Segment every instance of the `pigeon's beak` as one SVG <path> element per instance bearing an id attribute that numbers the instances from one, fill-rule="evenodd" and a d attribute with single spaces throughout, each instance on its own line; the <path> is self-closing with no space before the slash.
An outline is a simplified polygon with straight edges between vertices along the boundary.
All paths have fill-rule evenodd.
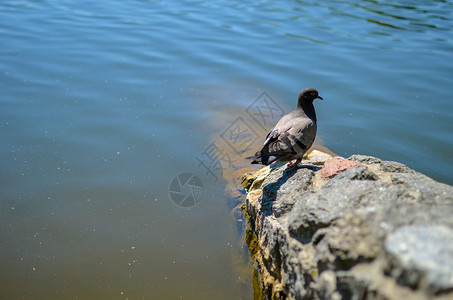
<path id="1" fill-rule="evenodd" d="M 323 100 L 323 98 L 322 97 L 318 95 L 317 98 Z"/>

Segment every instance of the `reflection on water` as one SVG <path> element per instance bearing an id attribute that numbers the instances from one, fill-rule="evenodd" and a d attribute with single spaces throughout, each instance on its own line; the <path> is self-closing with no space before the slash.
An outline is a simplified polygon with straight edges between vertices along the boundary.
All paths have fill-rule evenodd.
<path id="1" fill-rule="evenodd" d="M 1 160 L 0 177 L 0 298 L 63 299 L 71 298 L 102 299 L 251 299 L 253 295 L 253 273 L 248 250 L 243 247 L 243 220 L 237 208 L 243 196 L 235 183 L 246 163 L 242 159 L 263 140 L 271 121 L 263 125 L 247 117 L 257 99 L 265 92 L 286 112 L 294 108 L 298 92 L 305 87 L 316 87 L 326 100 L 316 105 L 319 120 L 318 133 L 327 147 L 342 156 L 360 153 L 400 161 L 443 182 L 453 184 L 452 153 L 453 78 L 452 1 L 263 1 L 248 3 L 237 1 L 180 1 L 176 3 L 136 0 L 118 2 L 18 1 L 7 0 L 0 3 L 0 87 L 2 91 L 0 117 Z M 203 195 L 198 204 L 188 209 L 178 206 L 169 199 L 171 181 L 184 173 L 196 174 L 203 183 Z M 212 169 L 217 179 L 199 161 L 212 149 L 233 157 L 229 168 Z M 232 132 L 248 124 L 254 135 L 238 135 L 245 144 L 232 144 Z M 181 196 L 190 193 L 193 186 L 181 184 Z"/>

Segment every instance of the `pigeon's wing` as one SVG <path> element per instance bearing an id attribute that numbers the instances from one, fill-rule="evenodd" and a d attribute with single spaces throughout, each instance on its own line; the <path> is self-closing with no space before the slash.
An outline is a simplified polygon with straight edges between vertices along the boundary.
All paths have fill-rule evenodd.
<path id="1" fill-rule="evenodd" d="M 316 133 L 316 123 L 314 122 L 303 114 L 296 112 L 291 113 L 291 114 L 284 116 L 268 134 L 261 150 L 255 153 L 253 163 L 269 164 L 277 160 L 282 157 L 288 157 L 295 156 L 301 153 L 305 153 L 312 144 Z"/>
<path id="2" fill-rule="evenodd" d="M 313 143 L 316 132 L 316 124 L 310 119 L 306 117 L 300 117 L 287 120 L 287 122 L 279 122 L 273 130 L 269 133 L 261 151 L 261 155 L 283 156 L 290 155 L 294 155 L 306 151 Z"/>
<path id="3" fill-rule="evenodd" d="M 279 132 L 278 128 L 274 127 L 274 128 L 270 130 L 266 137 L 265 142 L 264 140 L 263 146 L 267 145 L 276 141 L 279 137 Z"/>

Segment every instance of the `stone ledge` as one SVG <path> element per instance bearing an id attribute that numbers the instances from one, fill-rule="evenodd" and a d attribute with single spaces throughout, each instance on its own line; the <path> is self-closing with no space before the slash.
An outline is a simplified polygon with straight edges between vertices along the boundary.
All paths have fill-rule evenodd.
<path id="1" fill-rule="evenodd" d="M 348 160 L 327 157 L 321 153 L 314 153 L 310 159 L 302 162 L 307 167 L 290 169 L 287 164 L 264 167 L 255 173 L 243 175 L 242 182 L 247 191 L 246 210 L 251 230 L 256 237 L 254 248 L 254 257 L 264 293 L 272 299 L 453 299 L 453 187 L 439 183 L 397 162 L 383 161 L 377 158 L 361 155 L 353 155 Z M 323 164 L 334 169 L 322 169 Z M 330 175 L 321 177 L 321 173 Z"/>

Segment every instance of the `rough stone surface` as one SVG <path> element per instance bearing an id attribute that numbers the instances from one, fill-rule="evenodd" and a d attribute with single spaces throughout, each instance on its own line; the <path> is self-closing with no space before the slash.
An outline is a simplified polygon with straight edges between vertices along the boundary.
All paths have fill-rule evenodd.
<path id="1" fill-rule="evenodd" d="M 397 279 L 398 281 L 405 282 L 414 288 L 422 287 L 432 294 L 453 288 L 453 242 L 447 243 L 444 241 L 453 241 L 453 231 L 446 226 L 405 226 L 387 236 L 385 243 L 385 253 L 387 256 L 388 267 L 387 272 Z"/>
<path id="2" fill-rule="evenodd" d="M 261 168 L 257 173 L 244 175 L 243 182 L 248 190 L 246 208 L 252 232 L 256 237 L 255 243 L 248 246 L 253 249 L 253 255 L 265 294 L 272 299 L 453 299 L 453 187 L 439 183 L 397 162 L 384 161 L 370 156 L 354 155 L 347 160 L 358 163 L 329 180 L 323 179 L 319 167 L 290 168 L 287 164 Z M 314 164 L 309 160 L 302 162 L 308 166 Z"/>
<path id="3" fill-rule="evenodd" d="M 383 161 L 378 158 L 370 156 L 364 155 L 353 155 L 347 159 L 358 162 L 364 164 L 379 164 Z"/>
<path id="4" fill-rule="evenodd" d="M 324 163 L 328 160 L 332 158 L 332 156 L 328 154 L 318 150 L 311 150 L 307 155 L 307 157 L 312 164 L 317 165 L 324 165 Z"/>
<path id="5" fill-rule="evenodd" d="M 359 163 L 354 161 L 342 158 L 337 157 L 329 159 L 325 162 L 324 166 L 321 171 L 321 175 L 323 179 L 327 180 L 332 178 L 342 172 L 359 164 Z"/>

